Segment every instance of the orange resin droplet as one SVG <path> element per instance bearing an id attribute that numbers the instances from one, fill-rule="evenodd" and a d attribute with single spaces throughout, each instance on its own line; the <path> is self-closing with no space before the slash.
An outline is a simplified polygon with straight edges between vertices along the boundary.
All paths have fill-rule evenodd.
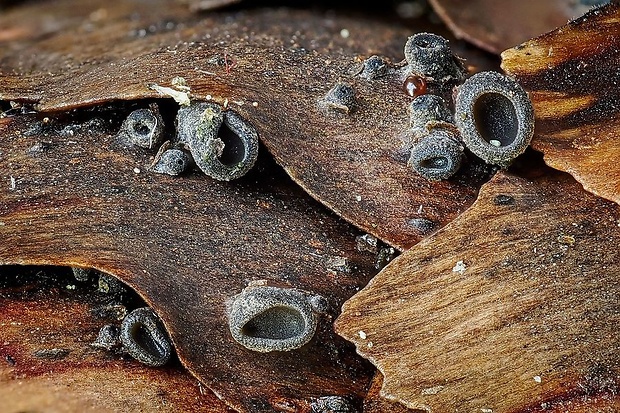
<path id="1" fill-rule="evenodd" d="M 409 96 L 413 98 L 427 93 L 427 84 L 425 80 L 419 76 L 413 75 L 409 75 L 405 80 L 403 86 L 405 93 Z"/>

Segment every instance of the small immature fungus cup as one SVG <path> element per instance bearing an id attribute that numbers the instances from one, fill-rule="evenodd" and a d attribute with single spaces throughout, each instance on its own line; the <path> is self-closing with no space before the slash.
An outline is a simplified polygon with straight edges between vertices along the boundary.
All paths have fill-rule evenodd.
<path id="1" fill-rule="evenodd" d="M 127 140 L 131 144 L 147 149 L 151 149 L 158 146 L 162 143 L 164 134 L 164 125 L 163 120 L 156 105 L 152 105 L 150 109 L 139 109 L 130 113 L 123 123 L 119 135 Z"/>
<path id="2" fill-rule="evenodd" d="M 385 76 L 388 72 L 388 63 L 382 58 L 376 55 L 373 55 L 364 61 L 363 66 L 362 72 L 360 74 L 361 77 L 369 80 L 373 80 Z"/>
<path id="3" fill-rule="evenodd" d="M 190 163 L 189 156 L 182 150 L 174 148 L 167 148 L 157 155 L 155 160 L 151 168 L 154 172 L 175 176 L 179 175 L 188 169 Z"/>
<path id="4" fill-rule="evenodd" d="M 465 77 L 466 71 L 461 63 L 453 54 L 449 46 L 449 41 L 439 35 L 428 33 L 419 33 L 410 37 L 406 42 L 404 52 L 408 67 L 409 72 L 430 78 L 437 82 L 448 82 L 452 80 L 458 81 Z"/>
<path id="5" fill-rule="evenodd" d="M 416 173 L 429 180 L 435 181 L 447 179 L 456 173 L 460 168 L 463 158 L 463 147 L 459 140 L 458 133 L 453 126 L 438 124 L 429 129 L 428 134 L 423 136 L 411 149 L 410 156 L 408 163 Z"/>
<path id="6" fill-rule="evenodd" d="M 179 142 L 188 146 L 196 164 L 205 174 L 217 180 L 228 181 L 240 178 L 252 168 L 258 156 L 258 134 L 252 125 L 247 122 L 239 115 L 232 111 L 225 111 L 217 104 L 201 102 L 192 104 L 188 107 L 180 109 L 177 116 L 177 132 Z"/>
<path id="7" fill-rule="evenodd" d="M 258 352 L 288 351 L 300 348 L 309 342 L 315 334 L 318 322 L 318 314 L 325 311 L 327 304 L 324 298 L 300 290 L 267 286 L 250 286 L 234 297 L 229 308 L 229 326 L 233 339 L 247 349 Z"/>
<path id="8" fill-rule="evenodd" d="M 351 85 L 343 83 L 336 83 L 326 94 L 323 98 L 318 101 L 319 107 L 325 110 L 333 112 L 349 113 L 354 109 L 355 103 L 355 92 Z"/>
<path id="9" fill-rule="evenodd" d="M 513 159 L 525 151 L 531 141 L 534 130 L 534 113 L 533 106 L 526 91 L 515 81 L 506 76 L 496 72 L 482 72 L 472 76 L 458 88 L 455 105 L 455 121 L 462 135 L 464 143 L 472 153 L 488 163 L 503 167 L 507 167 Z"/>
<path id="10" fill-rule="evenodd" d="M 169 340 L 166 332 L 158 316 L 149 307 L 143 307 L 132 311 L 123 319 L 120 330 L 120 338 L 123 348 L 135 359 L 147 365 L 156 367 L 166 364 L 172 355 L 172 346 Z"/>

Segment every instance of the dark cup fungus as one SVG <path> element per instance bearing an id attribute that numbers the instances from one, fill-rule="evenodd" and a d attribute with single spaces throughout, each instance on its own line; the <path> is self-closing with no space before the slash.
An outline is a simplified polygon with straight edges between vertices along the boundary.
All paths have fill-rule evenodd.
<path id="1" fill-rule="evenodd" d="M 126 139 L 131 144 L 147 149 L 151 149 L 160 145 L 163 140 L 164 132 L 164 127 L 163 120 L 156 105 L 149 109 L 139 109 L 130 113 L 123 123 L 119 135 Z"/>
<path id="2" fill-rule="evenodd" d="M 132 311 L 123 319 L 120 330 L 120 340 L 124 349 L 135 359 L 149 366 L 161 366 L 167 363 L 171 356 L 172 352 L 172 347 L 165 330 L 158 316 L 149 307 L 143 307 Z"/>
<path id="3" fill-rule="evenodd" d="M 343 83 L 336 83 L 326 94 L 323 98 L 318 101 L 319 107 L 324 110 L 332 112 L 349 113 L 354 109 L 355 103 L 355 92 L 351 85 Z"/>
<path id="4" fill-rule="evenodd" d="M 410 104 L 408 109 L 410 117 L 410 127 L 417 130 L 424 129 L 429 122 L 453 122 L 453 117 L 444 100 L 440 97 L 436 95 L 427 94 L 416 97 Z"/>
<path id="5" fill-rule="evenodd" d="M 318 321 L 318 313 L 325 311 L 326 302 L 322 297 L 310 294 L 306 292 L 294 289 L 265 286 L 250 286 L 234 297 L 229 309 L 229 326 L 233 339 L 248 349 L 259 352 L 288 351 L 300 348 L 309 342 L 314 335 Z"/>
<path id="6" fill-rule="evenodd" d="M 188 107 L 180 109 L 177 116 L 177 132 L 179 141 L 188 146 L 196 164 L 205 174 L 217 180 L 226 181 L 237 179 L 244 175 L 253 167 L 258 155 L 258 135 L 255 128 L 233 111 L 224 111 L 218 104 L 204 103 L 194 103 Z"/>
<path id="7" fill-rule="evenodd" d="M 517 82 L 497 72 L 482 72 L 472 76 L 458 88 L 455 106 L 456 111 L 455 120 L 460 131 L 465 145 L 472 153 L 488 163 L 504 167 L 508 166 L 513 159 L 525 151 L 531 140 L 534 130 L 534 113 L 532 104 L 526 92 Z"/>
<path id="8" fill-rule="evenodd" d="M 439 35 L 428 33 L 418 33 L 408 38 L 404 50 L 405 58 L 408 64 L 408 72 L 424 76 L 432 79 L 437 82 L 444 82 L 452 80 L 461 80 L 464 76 L 466 72 L 459 60 L 453 54 L 449 46 L 449 41 Z"/>
<path id="9" fill-rule="evenodd" d="M 440 123 L 430 128 L 427 134 L 421 137 L 412 147 L 408 163 L 416 173 L 429 180 L 442 180 L 447 179 L 458 171 L 461 165 L 463 158 L 463 147 L 459 141 L 458 132 L 454 130 L 454 126 Z"/>
<path id="10" fill-rule="evenodd" d="M 165 174 L 173 176 L 179 175 L 188 169 L 190 164 L 190 160 L 189 156 L 185 151 L 176 148 L 172 148 L 169 142 L 164 143 L 156 156 L 152 166 L 151 165 L 151 170 L 157 173 Z"/>

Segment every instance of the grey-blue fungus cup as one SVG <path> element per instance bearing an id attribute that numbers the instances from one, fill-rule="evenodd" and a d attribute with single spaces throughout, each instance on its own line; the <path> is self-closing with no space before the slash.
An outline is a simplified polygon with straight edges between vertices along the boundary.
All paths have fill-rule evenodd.
<path id="1" fill-rule="evenodd" d="M 482 72 L 472 76 L 458 88 L 455 105 L 455 121 L 460 131 L 465 145 L 472 153 L 488 163 L 504 167 L 508 166 L 514 158 L 524 152 L 530 143 L 534 130 L 534 112 L 532 104 L 527 93 L 517 82 L 502 74 L 495 72 Z"/>
<path id="2" fill-rule="evenodd" d="M 453 54 L 449 46 L 449 42 L 441 36 L 430 33 L 418 33 L 408 38 L 404 50 L 405 58 L 408 64 L 408 72 L 431 78 L 437 82 L 445 82 L 453 80 L 460 80 L 465 77 L 466 71 L 462 64 Z"/>
<path id="3" fill-rule="evenodd" d="M 258 352 L 289 351 L 297 349 L 308 343 L 314 335 L 316 330 L 320 313 L 325 311 L 327 304 L 324 298 L 301 290 L 268 286 L 250 286 L 233 298 L 228 310 L 230 332 L 234 340 L 241 345 L 250 350 Z"/>
<path id="4" fill-rule="evenodd" d="M 165 329 L 158 316 L 149 307 L 143 307 L 132 311 L 122 320 L 120 331 L 120 340 L 125 351 L 135 359 L 149 366 L 161 366 L 167 363 L 172 354 L 172 346 L 169 340 Z"/>
<path id="5" fill-rule="evenodd" d="M 459 170 L 464 156 L 463 152 L 464 148 L 459 141 L 458 132 L 456 132 L 453 125 L 444 125 L 438 124 L 428 130 L 428 133 L 420 138 L 412 147 L 408 163 L 416 173 L 429 180 L 435 181 L 447 179 L 453 175 Z"/>
<path id="6" fill-rule="evenodd" d="M 147 149 L 151 149 L 158 146 L 162 143 L 164 135 L 164 125 L 163 120 L 156 105 L 152 105 L 150 109 L 139 109 L 130 113 L 123 123 L 119 135 L 125 139 L 131 144 Z"/>
<path id="7" fill-rule="evenodd" d="M 192 104 L 188 107 L 180 109 L 177 115 L 177 133 L 179 142 L 188 146 L 196 164 L 205 174 L 217 180 L 228 181 L 240 178 L 252 168 L 258 156 L 258 134 L 254 127 L 235 112 L 230 110 L 224 111 L 218 104 L 201 102 Z"/>
<path id="8" fill-rule="evenodd" d="M 430 122 L 439 122 L 437 121 L 452 123 L 453 121 L 453 116 L 448 108 L 444 99 L 436 95 L 428 94 L 417 96 L 411 103 L 408 108 L 410 117 L 410 127 L 415 130 L 425 129 L 426 125 Z"/>

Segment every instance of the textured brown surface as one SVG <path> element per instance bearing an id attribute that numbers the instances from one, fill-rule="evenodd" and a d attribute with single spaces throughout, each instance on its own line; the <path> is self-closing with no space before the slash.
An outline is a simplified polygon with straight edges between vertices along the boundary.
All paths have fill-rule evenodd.
<path id="1" fill-rule="evenodd" d="M 232 412 L 221 401 L 178 365 L 155 369 L 146 367 L 128 358 L 124 359 L 90 346 L 97 336 L 99 328 L 109 321 L 94 317 L 91 311 L 101 304 L 96 296 L 80 291 L 69 291 L 62 285 L 50 290 L 43 289 L 35 283 L 26 284 L 0 287 L 0 410 L 4 413 L 33 412 L 63 413 L 100 412 L 192 412 L 221 413 Z M 0 286 L 5 282 L 4 269 L 0 268 Z M 61 354 L 61 356 L 44 358 L 41 354 Z"/>
<path id="2" fill-rule="evenodd" d="M 363 410 L 364 413 L 383 413 L 387 412 L 392 413 L 425 413 L 425 410 L 413 409 L 409 409 L 403 405 L 397 402 L 388 400 L 383 397 L 380 392 L 383 384 L 383 377 L 381 373 L 377 371 L 367 395 L 364 401 Z"/>
<path id="3" fill-rule="evenodd" d="M 395 260 L 370 282 L 368 286 L 346 303 L 336 325 L 337 331 L 356 344 L 358 352 L 373 361 L 385 376 L 382 393 L 410 407 L 424 408 L 435 413 L 462 411 L 524 412 L 555 411 L 616 411 L 620 404 L 620 341 L 618 301 L 620 290 L 620 206 L 587 193 L 570 176 L 545 167 L 528 179 L 501 172 L 482 188 L 480 196 L 471 208 L 439 232 L 421 242 Z"/>
<path id="4" fill-rule="evenodd" d="M 107 133 L 73 125 L 74 134 L 67 133 L 64 124 L 53 120 L 33 134 L 34 119 L 24 116 L 0 120 L 0 240 L 0 263 L 69 265 L 96 268 L 122 279 L 135 289 L 160 314 L 174 341 L 180 358 L 187 368 L 235 408 L 252 412 L 307 408 L 312 397 L 339 395 L 362 398 L 374 371 L 354 353 L 352 346 L 334 334 L 331 323 L 342 303 L 366 283 L 375 272 L 375 255 L 356 250 L 356 231 L 297 189 L 277 166 L 259 166 L 243 180 L 232 183 L 216 182 L 197 172 L 175 178 L 146 171 L 156 152 L 124 147 Z M 254 280 L 269 280 L 283 286 L 293 286 L 322 295 L 329 301 L 329 313 L 321 318 L 318 330 L 312 342 L 295 352 L 262 354 L 249 351 L 234 342 L 228 328 L 225 302 Z M 260 158 L 269 164 L 267 153 Z"/>
<path id="5" fill-rule="evenodd" d="M 173 77 L 182 76 L 190 87 L 192 98 L 226 102 L 255 125 L 263 142 L 292 177 L 312 195 L 349 221 L 400 249 L 411 246 L 427 234 L 415 226 L 416 218 L 432 220 L 437 228 L 448 222 L 472 203 L 485 176 L 479 164 L 470 163 L 451 181 L 432 183 L 414 174 L 406 164 L 408 157 L 401 137 L 408 124 L 407 101 L 400 81 L 393 76 L 370 82 L 352 74 L 351 69 L 372 54 L 386 55 L 394 61 L 402 61 L 404 43 L 413 30 L 375 20 L 284 9 L 244 11 L 228 14 L 210 13 L 198 15 L 189 13 L 185 5 L 153 3 L 152 7 L 139 9 L 141 13 L 132 13 L 136 1 L 94 2 L 78 7 L 68 0 L 28 7 L 12 9 L 1 18 L 0 50 L 0 99 L 32 102 L 38 111 L 57 111 L 115 100 L 161 97 L 149 85 L 170 86 Z M 338 81 L 349 82 L 356 90 L 358 105 L 349 116 L 328 116 L 319 110 L 317 102 Z M 484 67 L 487 60 L 472 52 L 475 67 Z M 46 17 L 49 12 L 63 17 L 56 20 Z M 339 33 L 346 28 L 349 34 L 346 38 Z"/>
<path id="6" fill-rule="evenodd" d="M 429 0 L 434 9 L 458 38 L 463 38 L 486 50 L 496 53 L 563 25 L 569 20 L 579 17 L 588 10 L 589 6 L 581 5 L 579 1 L 565 0 L 523 0 L 519 1 L 507 0 Z"/>
<path id="7" fill-rule="evenodd" d="M 535 108 L 536 118 L 536 132 L 531 146 L 544 153 L 546 162 L 553 167 L 570 173 L 589 191 L 620 204 L 620 104 L 620 76 L 618 70 L 620 63 L 620 6 L 612 5 L 590 13 L 582 18 L 549 34 L 527 42 L 502 54 L 504 70 L 514 77 L 529 92 Z"/>

